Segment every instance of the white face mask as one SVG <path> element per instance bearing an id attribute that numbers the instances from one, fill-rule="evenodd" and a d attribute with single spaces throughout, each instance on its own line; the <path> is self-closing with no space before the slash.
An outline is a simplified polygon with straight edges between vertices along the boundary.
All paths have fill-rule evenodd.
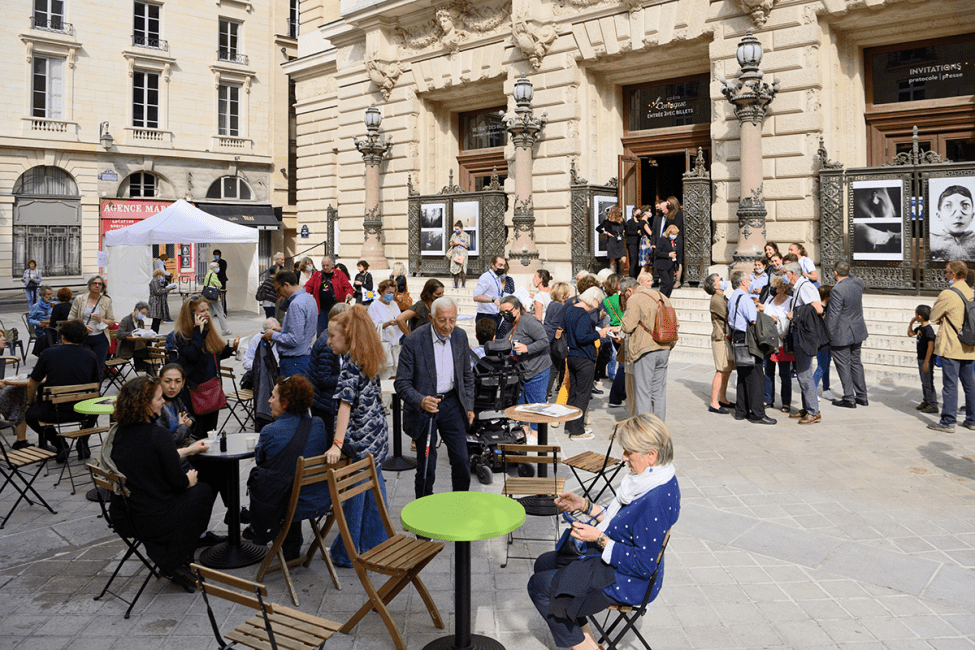
<path id="1" fill-rule="evenodd" d="M 305 267 L 305 271 L 311 273 L 314 269 L 313 265 L 306 265 Z"/>
<path id="2" fill-rule="evenodd" d="M 672 240 L 676 240 L 677 236 L 672 234 L 673 235 L 669 235 L 669 238 Z"/>

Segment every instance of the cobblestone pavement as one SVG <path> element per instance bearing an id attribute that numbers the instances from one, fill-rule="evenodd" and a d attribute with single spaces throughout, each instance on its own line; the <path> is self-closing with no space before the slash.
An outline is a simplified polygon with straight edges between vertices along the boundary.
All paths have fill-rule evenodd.
<path id="1" fill-rule="evenodd" d="M 667 421 L 675 439 L 675 458 L 684 506 L 667 553 L 666 584 L 640 626 L 654 648 L 877 648 L 975 648 L 975 463 L 964 457 L 975 454 L 975 432 L 959 427 L 953 435 L 926 430 L 930 418 L 913 410 L 921 395 L 918 389 L 877 389 L 870 392 L 870 407 L 849 410 L 823 405 L 823 423 L 804 428 L 780 414 L 777 426 L 759 426 L 706 412 L 712 368 L 674 363 L 669 372 Z M 110 596 L 94 602 L 123 549 L 84 497 L 86 484 L 73 496 L 66 481 L 54 489 L 57 466 L 36 482 L 59 514 L 21 503 L 0 536 L 0 649 L 217 648 L 200 594 L 188 595 L 165 580 L 151 581 L 129 620 L 123 619 L 125 604 Z M 498 539 L 475 543 L 473 566 L 474 631 L 495 637 L 511 650 L 554 647 L 550 634 L 525 593 L 530 561 L 514 560 L 501 570 L 506 542 Z M 447 631 L 435 630 L 420 598 L 409 588 L 390 607 L 411 649 L 453 630 L 452 548 L 450 544 L 421 575 L 445 619 Z M 367 598 L 352 569 L 337 569 L 343 588 L 335 590 L 321 561 L 293 571 L 303 610 L 342 622 Z M 613 423 L 625 415 L 625 409 L 609 409 L 604 395 L 593 400 L 594 441 L 568 442 L 560 428 L 551 431 L 566 458 L 584 449 L 604 452 Z M 370 613 L 349 636 L 336 635 L 325 648 L 394 648 L 380 617 Z M 412 499 L 412 473 L 386 473 L 391 515 L 397 526 L 401 508 Z M 242 608 L 219 602 L 214 609 L 221 628 L 230 629 L 249 616 Z M 259 316 L 235 312 L 229 317 L 233 330 L 248 335 L 259 330 Z M 279 573 L 265 579 L 273 600 L 287 602 L 286 589 Z M 531 518 L 527 525 L 538 537 L 553 533 L 549 520 Z M 437 490 L 449 487 L 449 468 L 445 457 L 439 465 Z M 218 499 L 211 528 L 222 532 L 224 508 Z M 0 495 L 0 508 L 5 513 L 14 500 L 9 488 Z M 474 483 L 474 489 L 500 492 L 502 476 L 489 486 Z M 537 555 L 551 546 L 535 542 L 527 552 Z M 252 580 L 256 566 L 233 571 Z M 141 578 L 126 585 L 125 594 L 133 594 Z M 19 315 L 0 313 L 6 323 Z"/>

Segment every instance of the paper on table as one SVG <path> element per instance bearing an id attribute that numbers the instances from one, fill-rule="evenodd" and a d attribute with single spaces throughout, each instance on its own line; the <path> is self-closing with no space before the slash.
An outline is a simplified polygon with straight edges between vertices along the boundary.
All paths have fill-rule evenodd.
<path id="1" fill-rule="evenodd" d="M 514 409 L 521 412 L 538 414 L 553 417 L 561 417 L 573 413 L 573 409 L 557 404 L 527 404 L 518 406 Z"/>

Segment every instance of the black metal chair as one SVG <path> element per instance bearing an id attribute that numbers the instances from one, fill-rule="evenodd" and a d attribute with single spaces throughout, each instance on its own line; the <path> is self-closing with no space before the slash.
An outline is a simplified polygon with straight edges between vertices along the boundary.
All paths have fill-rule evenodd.
<path id="1" fill-rule="evenodd" d="M 123 618 L 128 619 L 135 604 L 152 578 L 160 578 L 161 574 L 155 564 L 139 551 L 142 544 L 135 531 L 127 499 L 131 492 L 125 487 L 125 477 L 88 463 L 88 468 L 95 486 L 102 515 L 110 530 L 116 533 L 128 548 L 99 595 L 95 596 L 94 600 L 100 600 L 107 592 L 128 605 Z M 127 600 L 118 593 L 109 589 L 126 561 L 134 555 L 139 559 L 148 572 L 139 589 L 131 600 Z M 123 532 L 110 515 L 110 496 L 114 492 L 120 495 L 124 503 L 127 527 Z"/>
<path id="2" fill-rule="evenodd" d="M 8 451 L 0 435 L 0 475 L 4 477 L 4 482 L 0 489 L 1 494 L 8 484 L 13 486 L 20 494 L 9 511 L 0 523 L 1 531 L 22 500 L 26 500 L 28 504 L 33 505 L 28 492 L 34 495 L 40 504 L 47 508 L 53 514 L 58 514 L 35 489 L 32 485 L 48 461 L 57 455 L 53 452 L 34 447 Z M 27 467 L 36 466 L 36 470 L 31 476 Z"/>
<path id="3" fill-rule="evenodd" d="M 254 391 L 249 389 L 241 389 L 237 383 L 235 373 L 232 368 L 220 367 L 220 374 L 222 379 L 231 379 L 233 391 L 226 393 L 228 413 L 219 430 L 225 429 L 232 416 L 238 423 L 241 431 L 247 430 L 247 423 L 255 423 L 254 414 Z M 242 411 L 243 419 L 238 414 L 238 408 Z"/>
<path id="4" fill-rule="evenodd" d="M 64 386 L 42 387 L 40 398 L 49 404 L 49 412 L 53 421 L 39 422 L 43 427 L 56 427 L 58 437 L 62 439 L 66 446 L 67 457 L 54 487 L 58 486 L 67 471 L 71 485 L 71 494 L 75 495 L 76 487 L 70 455 L 77 439 L 97 434 L 101 441 L 101 435 L 110 429 L 106 426 L 94 426 L 97 421 L 97 416 L 68 417 L 63 414 L 62 407 L 86 400 L 100 397 L 98 383 Z M 64 428 L 78 426 L 78 429 Z M 88 423 L 94 424 L 89 428 Z"/>
<path id="5" fill-rule="evenodd" d="M 583 497 L 593 502 L 597 502 L 608 487 L 614 497 L 616 493 L 612 485 L 612 482 L 625 465 L 622 460 L 610 455 L 615 441 L 618 424 L 610 435 L 608 449 L 605 454 L 587 451 L 565 460 L 563 464 L 569 467 L 575 477 L 579 482 L 583 491 Z M 595 474 L 585 480 L 580 476 L 579 471 Z M 592 491 L 602 482 L 602 488 L 593 496 Z"/>

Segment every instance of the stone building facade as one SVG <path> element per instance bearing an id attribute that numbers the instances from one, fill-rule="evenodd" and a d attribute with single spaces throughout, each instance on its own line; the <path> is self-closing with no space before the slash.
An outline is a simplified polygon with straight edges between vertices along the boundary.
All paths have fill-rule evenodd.
<path id="1" fill-rule="evenodd" d="M 284 67 L 296 84 L 298 147 L 298 224 L 324 234 L 327 206 L 337 207 L 336 242 L 339 257 L 356 259 L 363 245 L 364 165 L 353 139 L 364 134 L 363 113 L 374 102 L 383 115 L 382 134 L 394 143 L 381 168 L 380 196 L 386 259 L 405 262 L 410 246 L 409 207 L 411 192 L 432 196 L 451 181 L 465 191 L 482 189 L 495 168 L 509 198 L 514 196 L 514 151 L 497 112 L 514 113 L 513 86 L 522 73 L 532 82 L 534 114 L 547 113 L 547 122 L 533 151 L 532 188 L 535 240 L 541 265 L 566 278 L 573 254 L 571 198 L 573 181 L 609 187 L 620 183 L 621 157 L 635 161 L 642 180 L 638 195 L 625 203 L 651 203 L 656 196 L 681 195 L 683 179 L 700 147 L 712 181 L 709 242 L 712 263 L 731 263 L 739 236 L 740 128 L 732 107 L 722 94 L 722 79 L 740 75 L 735 49 L 749 28 L 763 45 L 765 81 L 780 81 L 763 127 L 763 171 L 767 238 L 780 243 L 802 242 L 814 260 L 819 258 L 817 151 L 822 136 L 831 157 L 849 166 L 881 165 L 907 142 L 914 122 L 945 144 L 972 156 L 975 91 L 971 91 L 974 61 L 963 61 L 965 80 L 953 97 L 930 99 L 935 93 L 902 96 L 885 105 L 873 101 L 874 62 L 895 60 L 898 52 L 938 52 L 939 43 L 975 43 L 975 4 L 961 0 L 947 0 L 936 5 L 895 0 L 677 0 L 649 2 L 638 0 L 448 0 L 443 4 L 397 0 L 303 0 L 297 59 Z M 509 200 L 505 223 L 512 224 L 513 206 Z"/>
<path id="2" fill-rule="evenodd" d="M 72 0 L 36 0 L 3 4 L 0 70 L 4 82 L 0 108 L 5 118 L 0 124 L 0 287 L 19 287 L 26 260 L 35 258 L 45 276 L 55 284 L 75 284 L 98 271 L 102 233 L 149 215 L 182 197 L 226 219 L 262 227 L 262 253 L 283 249 L 287 225 L 294 226 L 294 187 L 289 194 L 289 141 L 295 140 L 289 120 L 289 80 L 279 66 L 296 55 L 297 20 L 294 10 L 297 0 L 192 2 L 188 0 L 109 0 L 97 3 Z M 173 244 L 158 249 L 180 260 L 180 273 L 194 274 L 206 252 Z"/>

